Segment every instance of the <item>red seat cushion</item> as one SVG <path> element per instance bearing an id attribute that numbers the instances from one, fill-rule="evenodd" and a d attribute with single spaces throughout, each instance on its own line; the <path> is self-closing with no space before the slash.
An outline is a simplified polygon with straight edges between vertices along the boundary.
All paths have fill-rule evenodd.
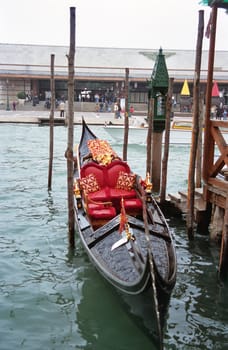
<path id="1" fill-rule="evenodd" d="M 136 193 L 134 189 L 133 189 L 129 191 L 119 189 L 115 188 L 111 188 L 110 191 L 110 195 L 111 199 L 115 199 L 128 198 L 134 198 L 136 195 Z"/>
<path id="2" fill-rule="evenodd" d="M 88 210 L 88 214 L 94 219 L 110 219 L 116 216 L 116 211 L 114 207 L 107 207 L 109 208 L 97 209 L 90 209 Z"/>
<path id="3" fill-rule="evenodd" d="M 110 199 L 110 195 L 109 190 L 108 188 L 104 188 L 100 190 L 95 192 L 91 193 L 88 194 L 88 198 L 93 200 L 96 201 L 109 201 Z"/>
<path id="4" fill-rule="evenodd" d="M 126 210 L 126 213 L 128 209 L 141 209 L 142 207 L 142 203 L 140 199 L 136 198 L 132 198 L 130 199 L 125 199 L 124 202 L 124 206 Z"/>
<path id="5" fill-rule="evenodd" d="M 88 209 L 90 210 L 90 209 L 94 210 L 95 209 L 102 209 L 107 208 L 112 206 L 112 202 L 95 202 L 93 203 L 91 202 L 87 204 Z"/>
<path id="6" fill-rule="evenodd" d="M 101 202 L 99 203 L 88 203 L 87 208 L 88 206 L 88 210 L 100 209 L 104 209 L 105 207 L 105 205 Z"/>

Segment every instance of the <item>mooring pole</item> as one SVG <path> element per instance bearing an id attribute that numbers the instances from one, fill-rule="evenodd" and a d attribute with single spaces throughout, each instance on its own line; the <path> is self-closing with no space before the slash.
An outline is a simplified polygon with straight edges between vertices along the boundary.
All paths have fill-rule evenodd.
<path id="1" fill-rule="evenodd" d="M 199 109 L 199 130 L 198 145 L 197 150 L 196 169 L 196 182 L 195 184 L 197 188 L 201 188 L 202 186 L 202 143 L 203 139 L 202 135 L 203 133 L 203 129 L 204 109 L 204 93 L 202 92 L 200 92 Z"/>
<path id="2" fill-rule="evenodd" d="M 169 78 L 169 85 L 168 92 L 166 100 L 166 113 L 165 132 L 165 136 L 164 149 L 162 163 L 162 169 L 161 184 L 160 199 L 160 203 L 163 204 L 165 203 L 166 197 L 167 174 L 168 162 L 169 152 L 170 132 L 170 118 L 172 107 L 173 84 L 174 79 L 175 78 Z"/>
<path id="3" fill-rule="evenodd" d="M 126 68 L 125 71 L 125 104 L 124 123 L 124 134 L 123 153 L 123 160 L 126 161 L 127 161 L 127 154 L 128 142 L 129 124 L 129 68 Z"/>
<path id="4" fill-rule="evenodd" d="M 55 55 L 53 54 L 51 54 L 51 77 L 50 81 L 51 93 L 51 100 L 50 119 L 50 129 L 49 158 L 49 163 L 48 182 L 48 190 L 50 191 L 52 188 L 52 176 L 53 160 L 54 140 L 54 119 L 55 99 L 55 89 L 54 70 L 54 63 Z"/>
<path id="5" fill-rule="evenodd" d="M 214 155 L 213 140 L 210 134 L 210 129 L 211 121 L 210 123 L 211 105 L 211 99 L 213 80 L 214 59 L 215 47 L 216 32 L 217 18 L 217 6 L 213 5 L 211 13 L 210 24 L 210 43 L 209 47 L 208 70 L 207 80 L 206 99 L 205 122 L 204 138 L 204 142 L 203 165 L 203 178 L 206 184 L 209 176 L 208 169 L 212 167 Z"/>
<path id="6" fill-rule="evenodd" d="M 204 28 L 204 13 L 201 9 L 199 12 L 198 34 L 197 41 L 196 53 L 195 70 L 195 75 L 193 87 L 193 97 L 194 101 L 193 106 L 193 123 L 192 138 L 190 156 L 190 160 L 188 178 L 188 188 L 187 211 L 187 232 L 189 240 L 194 240 L 194 209 L 195 187 L 195 170 L 197 151 L 199 132 L 199 115 L 200 83 L 201 60 L 202 56 L 202 48 Z"/>
<path id="7" fill-rule="evenodd" d="M 74 208 L 74 199 L 73 184 L 74 170 L 73 153 L 74 131 L 74 74 L 75 42 L 75 7 L 70 7 L 70 48 L 68 58 L 68 144 L 66 153 L 67 161 L 67 176 L 68 182 L 67 180 L 68 188 L 68 233 L 69 243 L 70 247 L 75 248 L 75 239 L 74 235 L 75 231 Z"/>

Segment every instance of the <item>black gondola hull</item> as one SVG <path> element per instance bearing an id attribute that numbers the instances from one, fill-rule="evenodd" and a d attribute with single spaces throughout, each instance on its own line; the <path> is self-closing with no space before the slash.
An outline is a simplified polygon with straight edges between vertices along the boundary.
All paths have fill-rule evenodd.
<path id="1" fill-rule="evenodd" d="M 130 300 L 134 297 L 140 298 L 144 295 L 150 296 L 154 317 L 162 327 L 165 313 L 176 279 L 176 273 L 177 269 L 175 248 L 173 238 L 166 221 L 158 205 L 151 194 L 147 193 L 145 197 L 140 196 L 143 190 L 137 179 L 134 192 L 137 197 L 131 201 L 134 202 L 144 201 L 140 213 L 125 213 L 125 218 L 129 227 L 130 237 L 124 230 L 120 236 L 119 230 L 122 212 L 119 207 L 114 207 L 117 215 L 115 215 L 98 226 L 95 220 L 90 217 L 87 198 L 83 192 L 81 196 L 75 195 L 75 211 L 76 227 L 85 250 L 92 263 L 109 284 L 113 286 L 123 295 Z M 78 150 L 77 159 L 77 167 L 75 171 L 75 178 L 80 181 L 81 175 L 81 169 L 89 151 L 88 144 L 88 140 L 94 140 L 96 137 L 83 120 L 83 126 L 81 139 Z M 93 165 L 94 172 L 104 170 L 106 177 L 109 167 Z M 116 206 L 116 200 L 110 204 Z M 88 160 L 93 164 L 94 160 Z M 98 206 L 97 202 L 91 202 Z M 106 207 L 102 206 L 102 210 Z"/>

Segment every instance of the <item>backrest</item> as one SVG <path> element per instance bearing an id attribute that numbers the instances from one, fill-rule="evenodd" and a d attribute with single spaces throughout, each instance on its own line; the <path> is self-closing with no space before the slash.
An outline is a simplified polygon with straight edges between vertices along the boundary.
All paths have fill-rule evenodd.
<path id="1" fill-rule="evenodd" d="M 81 178 L 84 177 L 85 177 L 92 173 L 95 176 L 100 187 L 101 188 L 103 188 L 105 185 L 105 174 L 104 170 L 105 167 L 96 163 L 92 163 L 92 162 L 84 165 L 81 169 Z"/>
<path id="2" fill-rule="evenodd" d="M 110 187 L 111 187 L 115 188 L 119 174 L 120 171 L 122 171 L 126 173 L 130 173 L 130 169 L 127 163 L 124 162 L 120 160 L 115 160 L 107 166 L 107 176 L 106 183 L 108 183 Z"/>

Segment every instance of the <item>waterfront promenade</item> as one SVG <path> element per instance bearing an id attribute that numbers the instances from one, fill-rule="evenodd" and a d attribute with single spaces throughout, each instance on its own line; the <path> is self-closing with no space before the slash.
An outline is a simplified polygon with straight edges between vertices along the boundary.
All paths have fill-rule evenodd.
<path id="1" fill-rule="evenodd" d="M 41 111 L 39 110 L 21 110 L 15 111 L 9 110 L 11 111 L 0 110 L 0 123 L 13 123 L 36 124 L 40 124 L 40 121 L 48 119 L 50 115 L 50 110 Z M 110 124 L 119 125 L 123 125 L 124 121 L 123 114 L 121 119 L 116 119 L 113 112 L 103 112 L 99 113 L 95 112 L 89 112 L 76 111 L 74 114 L 74 124 L 81 124 L 82 118 L 83 116 L 88 124 L 101 125 Z M 136 123 L 140 125 L 141 121 L 145 123 L 144 116 L 134 116 L 129 118 L 130 124 Z M 55 111 L 55 121 L 58 122 L 65 119 L 59 117 L 59 111 Z"/>
<path id="2" fill-rule="evenodd" d="M 32 110 L 6 111 L 0 110 L 0 123 L 18 123 L 35 124 L 39 124 L 41 120 L 48 119 L 50 116 L 50 110 L 41 111 L 39 110 Z M 106 121 L 108 123 L 110 122 L 120 124 L 124 119 L 118 119 L 118 120 L 114 118 L 114 113 L 106 113 L 84 112 L 74 112 L 74 124 L 81 123 L 82 117 L 84 117 L 87 122 L 93 124 L 100 124 L 104 125 Z M 55 121 L 63 120 L 66 118 L 60 118 L 59 111 L 56 111 L 54 115 Z"/>

